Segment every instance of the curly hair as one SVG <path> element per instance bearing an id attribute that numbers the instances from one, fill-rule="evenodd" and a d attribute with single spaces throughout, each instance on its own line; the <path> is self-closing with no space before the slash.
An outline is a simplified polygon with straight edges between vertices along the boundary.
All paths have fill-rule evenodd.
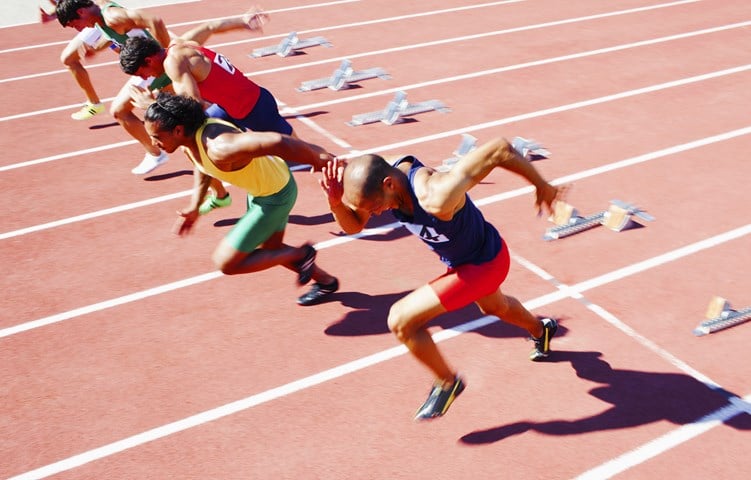
<path id="1" fill-rule="evenodd" d="M 70 22 L 80 18 L 78 10 L 82 8 L 87 8 L 93 6 L 94 4 L 92 0 L 60 0 L 56 5 L 55 10 L 56 16 L 59 22 L 63 27 L 67 27 Z"/>
<path id="2" fill-rule="evenodd" d="M 157 97 L 155 102 L 150 105 L 146 111 L 144 117 L 145 121 L 156 123 L 164 130 L 173 130 L 176 126 L 181 125 L 184 127 L 186 136 L 193 135 L 206 120 L 207 116 L 201 103 L 194 99 L 183 95 L 176 95 L 166 92 L 161 92 Z"/>
<path id="3" fill-rule="evenodd" d="M 152 38 L 144 36 L 129 37 L 120 51 L 119 59 L 121 68 L 123 72 L 130 75 L 134 75 L 137 70 L 144 64 L 145 59 L 161 51 L 163 47 L 157 41 Z"/>

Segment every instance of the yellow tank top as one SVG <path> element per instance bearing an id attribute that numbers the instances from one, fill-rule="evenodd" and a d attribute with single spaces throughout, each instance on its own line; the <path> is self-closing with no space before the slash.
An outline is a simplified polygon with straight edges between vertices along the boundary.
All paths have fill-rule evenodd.
<path id="1" fill-rule="evenodd" d="M 202 140 L 202 134 L 208 124 L 223 124 L 239 131 L 235 125 L 218 119 L 210 118 L 197 130 L 195 135 L 201 162 L 200 164 L 196 162 L 196 167 L 203 173 L 246 190 L 249 194 L 255 197 L 261 197 L 275 194 L 284 188 L 289 181 L 291 173 L 285 161 L 279 157 L 268 155 L 254 158 L 244 167 L 238 170 L 230 171 L 223 171 L 217 168 L 207 155 Z"/>

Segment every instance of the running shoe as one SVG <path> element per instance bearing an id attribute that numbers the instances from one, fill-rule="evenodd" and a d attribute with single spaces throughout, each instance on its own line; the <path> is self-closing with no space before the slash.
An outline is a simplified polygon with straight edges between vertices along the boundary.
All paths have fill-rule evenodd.
<path id="1" fill-rule="evenodd" d="M 415 420 L 430 420 L 444 415 L 453 402 L 465 389 L 465 385 L 462 379 L 457 375 L 452 384 L 445 388 L 440 384 L 434 385 L 427 399 L 417 412 L 415 416 Z"/>
<path id="2" fill-rule="evenodd" d="M 199 214 L 204 215 L 210 212 L 215 209 L 227 207 L 232 204 L 232 198 L 228 192 L 223 198 L 219 198 L 212 194 L 206 197 L 206 198 L 199 208 Z"/>
<path id="3" fill-rule="evenodd" d="M 103 103 L 92 104 L 87 102 L 82 108 L 70 115 L 73 120 L 87 120 L 99 114 L 103 113 L 105 109 Z"/>
<path id="4" fill-rule="evenodd" d="M 331 283 L 326 285 L 316 282 L 312 286 L 308 292 L 298 298 L 297 303 L 302 306 L 308 306 L 318 304 L 325 298 L 339 289 L 339 284 L 337 278 Z"/>
<path id="5" fill-rule="evenodd" d="M 166 152 L 160 150 L 160 154 L 157 156 L 151 155 L 150 153 L 146 153 L 142 161 L 139 165 L 135 167 L 131 170 L 133 174 L 140 175 L 146 174 L 152 171 L 161 165 L 167 162 L 169 158 Z"/>
<path id="6" fill-rule="evenodd" d="M 530 360 L 537 361 L 544 359 L 549 355 L 550 349 L 550 341 L 557 331 L 558 325 L 555 319 L 549 318 L 542 318 L 543 328 L 543 333 L 541 337 L 537 338 L 532 337 L 534 344 L 534 348 L 530 354 Z"/>
<path id="7" fill-rule="evenodd" d="M 306 285 L 311 279 L 314 271 L 317 252 L 315 248 L 311 245 L 307 244 L 302 247 L 306 249 L 306 253 L 303 259 L 295 264 L 296 271 L 298 272 L 298 285 Z"/>

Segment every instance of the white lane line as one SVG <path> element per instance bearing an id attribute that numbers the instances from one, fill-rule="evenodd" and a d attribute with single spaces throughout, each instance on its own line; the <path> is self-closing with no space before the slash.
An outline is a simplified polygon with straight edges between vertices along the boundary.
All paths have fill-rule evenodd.
<path id="1" fill-rule="evenodd" d="M 512 259 L 553 285 L 567 296 L 581 302 L 585 307 L 635 341 L 681 371 L 702 383 L 708 388 L 728 397 L 729 404 L 689 424 L 685 425 L 580 475 L 576 479 L 597 480 L 609 478 L 681 444 L 717 426 L 741 413 L 751 413 L 750 397 L 742 399 L 726 391 L 716 382 L 642 335 L 601 306 L 592 302 L 581 294 L 581 288 L 590 289 L 597 285 L 597 281 L 585 282 L 577 287 L 572 287 L 560 281 L 548 272 L 526 259 L 512 253 Z M 631 275 L 644 270 L 637 268 L 612 272 L 603 278 L 608 278 L 615 273 Z M 708 245 L 694 244 L 690 254 L 715 245 L 711 241 Z M 661 262 L 670 257 L 663 256 L 651 258 L 650 263 L 657 261 Z M 728 241 L 737 237 L 731 235 L 723 239 Z"/>
<path id="2" fill-rule="evenodd" d="M 697 148 L 728 140 L 751 133 L 751 126 L 731 131 L 678 145 L 582 171 L 552 180 L 551 183 L 558 185 L 576 181 L 593 176 Z M 2 240 L 50 229 L 115 213 L 119 213 L 141 207 L 188 196 L 192 193 L 191 189 L 172 194 L 118 206 L 46 223 L 2 233 L 0 233 L 0 240 Z M 501 193 L 475 201 L 479 206 L 504 200 L 532 192 L 532 187 L 522 187 L 518 189 Z M 355 153 L 345 141 L 342 146 Z M 301 170 L 307 168 L 303 166 L 293 168 L 293 170 Z"/>
<path id="3" fill-rule="evenodd" d="M 303 111 L 380 96 L 402 90 L 406 91 L 459 81 L 472 79 L 484 76 L 491 75 L 578 59 L 663 43 L 704 35 L 716 33 L 738 28 L 744 28 L 751 25 L 751 20 L 733 24 L 715 27 L 674 35 L 656 38 L 576 53 L 490 69 L 415 83 L 368 93 L 339 98 L 311 104 L 301 105 L 294 107 L 297 111 Z M 254 76 L 259 74 L 264 72 L 255 72 Z"/>
<path id="4" fill-rule="evenodd" d="M 708 80 L 751 70 L 751 64 L 741 66 L 654 85 L 619 93 L 545 109 L 492 121 L 485 122 L 421 137 L 416 137 L 409 140 L 394 143 L 379 147 L 379 151 L 390 150 L 443 138 L 447 136 L 458 135 L 483 129 L 494 128 L 499 126 L 563 112 L 600 104 L 658 91 Z M 363 150 L 363 153 L 375 153 L 374 149 Z"/>
<path id="5" fill-rule="evenodd" d="M 389 360 L 407 353 L 407 349 L 402 346 L 397 346 L 338 366 L 216 408 L 167 424 L 47 465 L 14 477 L 9 480 L 36 480 L 60 473 L 115 454 L 156 440 L 248 409 Z M 686 256 L 702 249 L 707 244 L 718 245 L 751 232 L 751 223 L 745 226 L 678 249 Z M 440 342 L 498 321 L 497 317 L 485 316 L 463 324 L 453 329 L 444 330 L 432 335 L 435 341 Z M 525 307 L 532 310 L 570 296 L 559 290 L 555 295 L 544 295 L 523 303 Z M 667 253 L 641 263 L 656 267 L 680 257 Z M 609 282 L 637 273 L 637 270 L 619 269 L 621 277 L 607 276 Z M 703 245 L 700 249 L 692 245 Z"/>
<path id="6" fill-rule="evenodd" d="M 495 2 L 457 7 L 440 10 L 434 10 L 413 14 L 409 14 L 366 21 L 356 22 L 312 29 L 296 31 L 301 35 L 309 33 L 315 33 L 348 28 L 355 28 L 367 25 L 392 22 L 427 16 L 458 12 L 478 8 L 482 8 L 500 5 L 508 3 L 517 3 L 527 0 L 503 0 Z M 256 43 L 264 41 L 285 38 L 289 33 L 254 37 L 243 40 L 207 45 L 211 49 L 248 43 Z M 63 69 L 34 74 L 0 79 L 0 83 L 16 81 L 58 74 L 68 71 Z M 265 10 L 270 14 L 286 11 L 298 10 L 326 6 L 337 5 L 341 3 L 351 3 L 361 0 L 345 0 L 339 2 L 273 10 Z M 180 23 L 168 26 L 168 28 L 202 23 L 207 21 L 238 17 L 238 15 L 233 16 Z M 118 60 L 108 62 L 92 63 L 85 68 L 97 68 L 112 65 L 119 65 Z M 4 50 L 0 50 L 0 54 L 37 47 L 33 46 Z M 70 41 L 50 43 L 41 46 L 64 45 Z M 702 1 L 700 0 L 687 0 L 691 1 Z"/>
<path id="7" fill-rule="evenodd" d="M 751 63 L 740 66 L 649 86 L 554 107 L 455 129 L 382 146 L 374 147 L 362 152 L 372 152 L 402 147 L 487 128 L 491 128 L 510 123 L 554 114 L 640 95 L 714 79 L 719 77 L 741 73 L 751 70 Z M 106 150 L 137 143 L 133 140 L 93 148 L 56 155 L 0 167 L 1 172 L 63 159 L 87 153 Z"/>
<path id="8" fill-rule="evenodd" d="M 726 422 L 741 413 L 751 414 L 751 394 L 742 399 L 737 398 L 727 405 L 689 424 L 683 426 L 640 446 L 635 449 L 577 476 L 575 480 L 601 480 L 608 479 L 629 469 L 645 462 Z"/>
<path id="9" fill-rule="evenodd" d="M 350 3 L 360 2 L 362 0 L 339 0 L 330 2 L 292 7 L 270 10 L 266 9 L 265 11 L 270 14 L 275 13 L 304 10 L 321 7 L 334 6 Z M 52 46 L 67 45 L 70 40 L 61 41 L 13 48 L 0 50 L 0 54 L 46 47 Z M 181 26 L 195 25 L 206 22 L 216 20 L 239 17 L 241 15 L 230 15 L 232 16 L 219 17 L 183 22 L 167 25 L 168 29 Z M 202 0 L 184 0 L 178 3 L 196 3 Z M 170 5 L 177 4 L 177 2 L 164 5 Z M 145 8 L 151 8 L 157 5 L 153 5 Z"/>
<path id="10" fill-rule="evenodd" d="M 123 212 L 176 199 L 190 196 L 194 190 L 185 190 L 183 191 L 117 206 L 92 212 L 32 226 L 0 234 L 0 240 L 11 238 L 63 226 L 104 216 Z M 302 165 L 289 168 L 292 171 L 296 171 L 309 169 L 309 166 Z M 225 182 L 225 186 L 229 185 Z"/>
<path id="11" fill-rule="evenodd" d="M 343 58 L 354 59 L 387 53 L 391 53 L 464 41 L 498 35 L 520 32 L 532 29 L 544 28 L 578 22 L 592 20 L 633 13 L 660 8 L 664 8 L 697 2 L 702 0 L 682 0 L 682 1 L 601 14 L 533 25 L 501 30 L 422 43 L 356 54 L 345 57 L 340 57 L 267 70 L 251 72 L 245 75 L 255 77 L 265 74 L 274 73 L 334 62 L 340 62 Z M 76 107 L 81 104 L 68 105 L 3 117 L 0 117 L 0 122 L 64 110 Z M 65 69 L 4 79 L 0 79 L 0 84 L 8 82 L 64 73 L 67 73 Z M 118 61 L 113 61 L 87 65 L 87 69 L 105 66 L 118 65 Z M 256 39 L 210 45 L 211 48 L 233 45 L 258 40 Z M 318 32 L 343 27 L 331 27 L 300 32 L 299 34 Z M 103 103 L 111 100 L 115 97 L 102 98 Z M 391 21 L 390 18 L 377 21 L 379 22 Z"/>

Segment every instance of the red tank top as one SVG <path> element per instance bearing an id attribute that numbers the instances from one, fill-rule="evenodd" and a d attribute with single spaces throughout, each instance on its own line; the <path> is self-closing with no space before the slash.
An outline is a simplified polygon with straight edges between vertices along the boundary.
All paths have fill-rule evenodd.
<path id="1" fill-rule="evenodd" d="M 209 102 L 218 104 L 234 118 L 243 119 L 252 111 L 256 104 L 260 95 L 260 87 L 248 78 L 222 55 L 206 48 L 200 47 L 194 47 L 212 62 L 210 71 L 205 80 L 197 83 L 202 98 Z"/>

